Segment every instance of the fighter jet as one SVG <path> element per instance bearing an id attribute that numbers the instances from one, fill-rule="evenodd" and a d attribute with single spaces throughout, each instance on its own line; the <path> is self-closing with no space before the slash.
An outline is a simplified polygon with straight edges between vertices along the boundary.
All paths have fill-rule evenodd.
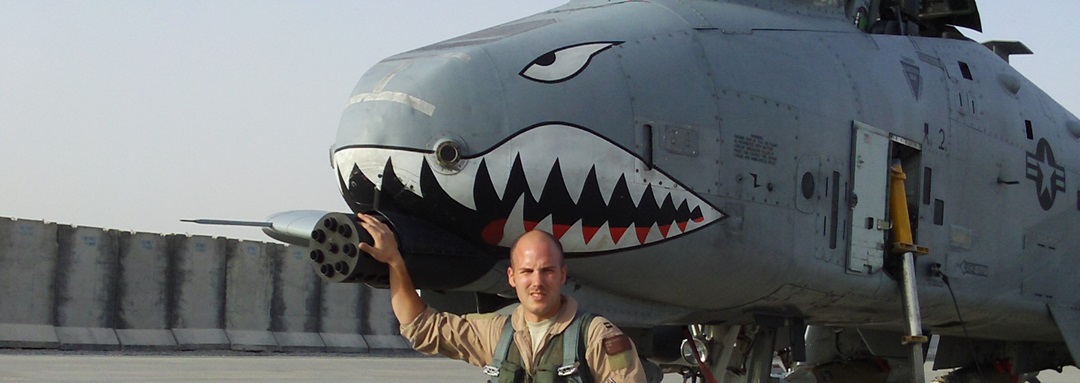
<path id="1" fill-rule="evenodd" d="M 1080 121 L 1009 65 L 1010 55 L 1031 53 L 1021 42 L 974 43 L 957 28 L 982 29 L 975 0 L 602 0 L 577 0 L 543 13 L 389 57 L 367 70 L 351 94 L 330 154 L 340 190 L 352 212 L 291 211 L 270 217 L 263 231 L 275 238 L 308 248 L 315 271 L 330 281 L 386 286 L 386 268 L 355 248 L 367 235 L 355 222 L 355 212 L 373 213 L 392 225 L 424 301 L 441 310 L 468 312 L 497 310 L 513 301 L 505 276 L 510 242 L 526 230 L 541 229 L 559 237 L 567 253 L 571 282 L 565 290 L 589 310 L 606 316 L 631 333 L 644 357 L 666 371 L 717 382 L 766 382 L 775 357 L 784 360 L 789 382 L 925 382 L 922 365 L 927 350 L 935 350 L 934 369 L 956 368 L 947 381 L 1035 381 L 1037 372 L 1075 364 L 1080 352 L 1080 235 Z"/>

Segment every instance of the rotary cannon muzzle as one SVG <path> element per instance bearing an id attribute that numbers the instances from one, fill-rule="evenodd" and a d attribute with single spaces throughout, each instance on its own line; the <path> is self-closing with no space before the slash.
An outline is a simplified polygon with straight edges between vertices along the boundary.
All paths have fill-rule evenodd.
<path id="1" fill-rule="evenodd" d="M 310 252 L 310 259 L 316 272 L 324 279 L 331 282 L 364 283 L 374 281 L 387 272 L 386 266 L 358 250 L 356 245 L 362 242 L 374 245 L 373 238 L 360 226 L 358 218 L 348 213 L 325 213 L 317 222 L 311 233 L 308 245 Z"/>
<path id="2" fill-rule="evenodd" d="M 461 239 L 414 217 L 389 213 L 375 213 L 370 214 L 391 227 L 416 288 L 431 289 L 451 289 L 465 285 L 478 279 L 493 267 L 495 259 Z M 355 215 L 344 213 L 326 213 L 316 221 L 308 242 L 310 260 L 315 270 L 325 281 L 345 283 L 364 283 L 378 287 L 386 287 L 389 283 L 389 271 L 387 266 L 359 249 L 358 244 L 362 242 L 374 246 L 374 241 Z"/>

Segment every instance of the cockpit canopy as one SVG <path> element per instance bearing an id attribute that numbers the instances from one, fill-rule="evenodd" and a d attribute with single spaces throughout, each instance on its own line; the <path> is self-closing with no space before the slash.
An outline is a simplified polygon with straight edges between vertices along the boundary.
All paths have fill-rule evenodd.
<path id="1" fill-rule="evenodd" d="M 879 34 L 914 35 L 928 37 L 965 38 L 955 27 L 962 27 L 982 32 L 981 20 L 975 0 L 852 0 L 847 3 L 854 9 L 849 11 L 854 23 L 867 32 Z"/>

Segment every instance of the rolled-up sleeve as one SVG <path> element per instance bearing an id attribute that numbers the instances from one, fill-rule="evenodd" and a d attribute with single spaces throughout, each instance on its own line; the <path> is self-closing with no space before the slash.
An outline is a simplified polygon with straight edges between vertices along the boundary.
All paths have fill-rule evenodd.
<path id="1" fill-rule="evenodd" d="M 503 316 L 491 314 L 472 314 L 461 316 L 449 313 L 440 312 L 428 307 L 411 322 L 401 324 L 400 332 L 410 343 L 413 348 L 422 353 L 431 355 L 438 354 L 449 358 L 461 360 L 476 366 L 483 366 L 491 362 L 494 346 L 507 319 Z"/>

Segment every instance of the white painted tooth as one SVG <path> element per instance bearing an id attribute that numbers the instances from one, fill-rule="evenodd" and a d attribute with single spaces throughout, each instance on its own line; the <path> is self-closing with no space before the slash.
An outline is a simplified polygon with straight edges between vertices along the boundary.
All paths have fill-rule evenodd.
<path id="1" fill-rule="evenodd" d="M 670 189 L 662 188 L 658 188 L 654 185 L 653 190 L 656 202 L 658 207 L 662 207 L 665 200 L 667 200 L 670 195 L 673 203 L 675 202 L 675 197 Z M 674 205 L 676 209 L 679 205 Z"/>
<path id="2" fill-rule="evenodd" d="M 539 153 L 531 150 L 529 151 L 524 151 L 520 153 L 525 174 L 528 186 L 534 198 L 538 200 L 542 193 L 548 176 L 553 166 L 555 159 L 552 153 Z"/>
<path id="3" fill-rule="evenodd" d="M 635 206 L 640 206 L 640 203 L 642 196 L 644 193 L 647 185 L 641 183 L 641 179 L 628 179 L 627 184 L 630 194 Z M 655 195 L 655 189 L 654 192 Z"/>
<path id="4" fill-rule="evenodd" d="M 355 163 L 351 155 L 351 150 L 338 151 L 334 156 L 335 162 L 335 167 L 341 179 L 347 185 L 350 179 L 352 167 Z"/>
<path id="5" fill-rule="evenodd" d="M 681 229 L 680 228 L 677 221 L 676 222 L 672 222 L 672 224 L 670 225 L 667 237 L 669 239 L 682 234 L 687 233 Z"/>
<path id="6" fill-rule="evenodd" d="M 588 244 L 588 249 L 591 251 L 609 250 L 615 248 L 616 245 L 612 239 L 610 232 L 609 223 L 605 222 L 601 226 L 596 234 Z"/>
<path id="7" fill-rule="evenodd" d="M 637 240 L 636 233 L 636 224 L 631 223 L 617 243 L 615 243 L 615 248 L 625 248 L 637 246 L 639 245 Z"/>
<path id="8" fill-rule="evenodd" d="M 625 177 L 628 186 L 635 182 L 634 177 L 639 173 L 633 172 L 623 173 L 631 169 L 644 168 L 643 163 L 639 160 L 621 149 L 604 140 L 599 140 L 595 143 L 596 149 L 591 149 L 585 152 L 594 153 L 591 160 L 596 166 L 597 178 L 604 201 L 610 204 L 611 196 L 620 178 Z"/>
<path id="9" fill-rule="evenodd" d="M 482 157 L 483 159 L 495 191 L 500 200 L 504 198 L 504 195 L 513 163 L 514 157 L 507 154 L 505 147 L 500 148 Z M 481 158 L 478 158 L 471 161 L 475 161 L 478 167 Z"/>
<path id="10" fill-rule="evenodd" d="M 334 158 L 335 168 L 344 180 L 348 181 L 348 177 L 351 170 L 352 164 L 356 162 L 353 160 L 351 150 L 347 149 L 345 150 L 339 151 L 334 154 Z"/>
<path id="11" fill-rule="evenodd" d="M 563 180 L 569 194 L 574 203 L 578 203 L 591 167 L 591 162 L 566 162 L 560 161 L 561 170 L 563 175 Z"/>
<path id="12" fill-rule="evenodd" d="M 572 201 L 576 203 L 581 199 L 581 193 L 584 187 L 585 179 L 589 177 L 589 171 L 594 164 L 607 163 L 608 153 L 615 148 L 608 142 L 578 128 L 562 125 L 553 125 L 548 139 L 541 140 L 549 147 L 543 150 L 550 155 L 557 155 L 563 174 L 563 180 Z"/>
<path id="13" fill-rule="evenodd" d="M 605 203 L 609 205 L 611 201 L 611 197 L 620 175 L 615 173 L 605 172 L 606 167 L 601 166 L 597 166 L 597 179 L 600 192 Z"/>
<path id="14" fill-rule="evenodd" d="M 651 225 L 645 241 L 643 244 L 648 244 L 663 240 L 666 238 L 660 233 L 658 225 L 654 224 Z"/>
<path id="15" fill-rule="evenodd" d="M 710 206 L 706 204 L 702 204 L 703 207 L 702 212 L 705 218 L 704 223 L 714 222 L 712 221 L 718 220 L 724 217 L 724 214 L 719 211 L 714 209 Z"/>
<path id="16" fill-rule="evenodd" d="M 553 233 L 552 226 L 553 228 L 552 216 L 548 215 L 543 219 L 539 222 L 537 224 L 534 228 L 534 230 L 540 230 L 549 233 Z"/>
<path id="17" fill-rule="evenodd" d="M 476 183 L 472 180 L 476 179 L 476 166 L 469 166 L 468 168 L 462 169 L 459 173 L 451 175 L 446 175 L 435 172 L 435 178 L 446 193 L 453 199 L 463 206 L 475 211 L 476 209 L 476 200 L 473 193 L 473 188 Z"/>
<path id="18" fill-rule="evenodd" d="M 682 191 L 672 191 L 670 194 L 672 198 L 672 203 L 677 210 L 684 202 L 686 202 L 689 196 L 689 193 Z M 687 202 L 688 209 L 691 203 Z"/>
<path id="19" fill-rule="evenodd" d="M 499 245 L 505 247 L 510 247 L 515 239 L 525 233 L 524 226 L 523 210 L 524 200 L 524 196 L 520 196 L 516 202 L 512 210 L 506 220 L 503 231 L 504 235 Z"/>
<path id="20" fill-rule="evenodd" d="M 383 149 L 356 149 L 353 153 L 354 162 L 367 179 L 371 181 L 377 189 L 381 189 L 381 174 L 386 164 L 388 158 L 390 158 L 390 152 Z M 346 171 L 351 172 L 351 169 Z"/>
<path id="21" fill-rule="evenodd" d="M 424 155 L 421 153 L 394 151 L 390 156 L 396 176 L 400 179 L 407 189 L 411 191 L 421 198 L 424 196 L 420 186 L 420 174 L 423 164 Z M 381 166 L 378 171 L 381 175 L 382 170 Z M 381 178 L 372 178 L 374 180 Z"/>
<path id="22" fill-rule="evenodd" d="M 560 239 L 565 252 L 581 252 L 586 250 L 586 246 L 583 235 L 582 226 L 582 221 L 578 220 L 568 229 Z"/>
<path id="23" fill-rule="evenodd" d="M 687 229 L 683 232 L 689 232 L 701 228 L 725 217 L 725 215 L 719 211 L 711 207 L 710 205 L 700 202 L 697 206 L 701 208 L 703 219 L 701 222 L 697 222 L 690 220 L 687 224 Z M 691 209 L 695 208 L 691 205 Z"/>
<path id="24" fill-rule="evenodd" d="M 702 223 L 698 223 L 692 220 L 691 220 L 687 222 L 686 229 L 683 233 L 688 233 L 692 231 L 696 230 L 705 224 L 706 224 L 710 221 L 703 221 Z"/>

